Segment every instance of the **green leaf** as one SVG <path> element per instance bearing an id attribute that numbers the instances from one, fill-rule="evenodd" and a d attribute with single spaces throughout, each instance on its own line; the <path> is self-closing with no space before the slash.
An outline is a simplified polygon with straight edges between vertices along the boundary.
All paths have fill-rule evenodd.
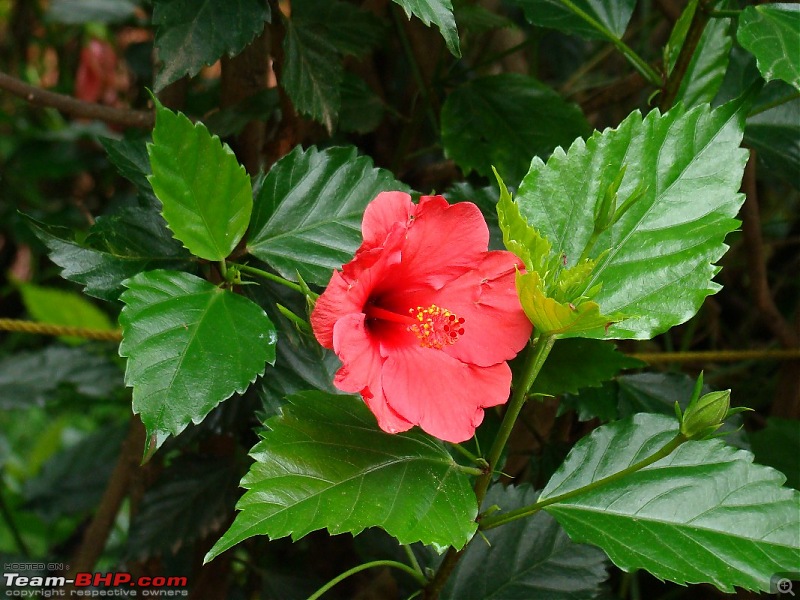
<path id="1" fill-rule="evenodd" d="M 241 393 L 264 371 L 265 363 L 275 361 L 276 332 L 273 325 L 262 309 L 248 299 L 217 287 L 190 274 L 159 270 L 139 274 L 123 283 L 129 289 L 120 296 L 125 306 L 119 318 L 124 331 L 119 353 L 128 359 L 124 382 L 133 389 L 133 412 L 140 415 L 150 438 L 148 449 L 156 448 L 169 434 L 178 435 L 190 422 L 199 423 L 215 407 L 235 393 Z"/>
<path id="2" fill-rule="evenodd" d="M 221 524 L 231 512 L 235 501 L 240 473 L 234 467 L 235 463 L 229 460 L 191 457 L 182 457 L 175 461 L 160 475 L 159 480 L 146 491 L 137 512 L 131 521 L 128 543 L 128 557 L 139 558 L 162 554 L 175 554 L 181 547 L 190 543 Z"/>
<path id="3" fill-rule="evenodd" d="M 341 86 L 343 71 L 340 57 L 332 43 L 309 28 L 294 24 L 294 19 L 286 19 L 284 45 L 285 60 L 281 74 L 280 82 L 298 112 L 309 116 L 325 125 L 329 132 L 333 132 L 341 104 Z"/>
<path id="4" fill-rule="evenodd" d="M 157 26 L 155 41 L 159 59 L 164 65 L 156 75 L 154 87 L 157 92 L 185 75 L 194 76 L 204 66 L 212 64 L 223 55 L 233 56 L 240 52 L 264 29 L 264 23 L 270 21 L 271 15 L 269 3 L 261 0 L 154 0 L 152 23 Z"/>
<path id="5" fill-rule="evenodd" d="M 475 542 L 469 546 L 453 572 L 442 594 L 444 600 L 480 599 L 485 600 L 529 600 L 539 598 L 550 600 L 593 599 L 600 594 L 602 582 L 608 577 L 606 556 L 603 552 L 592 546 L 573 543 L 556 521 L 544 511 L 511 526 L 497 528 L 485 532 L 488 543 Z M 484 508 L 497 504 L 504 510 L 510 510 L 533 504 L 538 495 L 529 485 L 511 486 L 494 485 L 488 492 L 484 501 Z"/>
<path id="6" fill-rule="evenodd" d="M 800 454 L 800 428 L 796 419 L 785 419 L 773 417 L 767 419 L 766 425 L 763 429 L 749 434 L 752 450 L 759 462 L 772 467 L 782 472 L 787 478 L 787 484 L 796 489 L 800 489 L 800 463 L 797 458 Z"/>
<path id="7" fill-rule="evenodd" d="M 568 2 L 561 0 L 512 0 L 514 4 L 523 8 L 526 18 L 534 25 L 556 29 L 568 33 L 575 33 L 587 38 L 604 38 L 613 37 L 620 39 L 624 34 L 636 3 L 635 0 L 572 0 Z"/>
<path id="8" fill-rule="evenodd" d="M 49 22 L 71 25 L 80 25 L 93 22 L 109 24 L 124 21 L 134 16 L 137 7 L 135 2 L 128 0 L 51 0 L 44 17 Z"/>
<path id="9" fill-rule="evenodd" d="M 277 88 L 268 88 L 260 91 L 232 105 L 211 114 L 205 120 L 205 124 L 212 133 L 221 137 L 226 137 L 239 134 L 251 121 L 267 121 L 272 114 L 279 107 L 279 96 Z"/>
<path id="10" fill-rule="evenodd" d="M 687 108 L 712 101 L 720 88 L 727 70 L 732 42 L 732 37 L 730 33 L 731 19 L 713 18 L 706 25 L 682 80 L 675 101 L 682 102 Z M 673 69 L 690 24 L 697 7 L 699 0 L 692 0 L 684 10 L 674 28 L 666 48 L 669 71 Z"/>
<path id="11" fill-rule="evenodd" d="M 800 5 L 789 3 L 774 3 L 746 7 L 740 16 L 737 37 L 739 43 L 756 57 L 759 71 L 766 81 L 780 79 L 800 90 L 800 23 Z"/>
<path id="12" fill-rule="evenodd" d="M 413 15 L 420 19 L 426 26 L 436 25 L 444 39 L 447 47 L 454 56 L 461 57 L 459 37 L 453 12 L 452 0 L 394 0 L 395 3 L 402 7 L 409 19 Z"/>
<path id="13" fill-rule="evenodd" d="M 397 435 L 386 434 L 377 427 L 373 416 L 361 400 L 350 396 L 336 396 L 319 392 L 305 392 L 290 397 L 282 415 L 270 419 L 260 441 L 250 453 L 256 461 L 240 484 L 248 490 L 236 505 L 240 511 L 231 527 L 207 554 L 206 562 L 253 535 L 267 535 L 272 539 L 289 536 L 296 540 L 315 530 L 326 529 L 332 534 L 347 533 L 356 534 L 368 527 L 381 527 L 404 545 L 419 541 L 441 547 L 463 547 L 475 531 L 476 501 L 467 476 L 461 472 L 442 444 L 417 430 Z"/>
<path id="14" fill-rule="evenodd" d="M 160 210 L 160 204 L 147 177 L 152 174 L 147 149 L 147 138 L 130 138 L 119 140 L 104 137 L 99 140 L 106 151 L 109 160 L 121 175 L 133 183 L 136 187 L 148 206 L 157 206 Z"/>
<path id="15" fill-rule="evenodd" d="M 53 325 L 76 327 L 105 330 L 111 330 L 115 328 L 108 316 L 79 293 L 60 289 L 44 287 L 29 283 L 20 283 L 18 288 L 27 311 L 34 320 Z M 87 340 L 71 336 L 60 336 L 61 340 L 71 344 L 80 344 Z"/>
<path id="16" fill-rule="evenodd" d="M 238 162 L 232 150 L 216 136 L 212 136 L 202 123 L 193 124 L 183 113 L 174 113 L 156 101 L 156 125 L 153 131 L 153 142 L 147 146 L 153 173 L 148 178 L 163 207 L 163 216 L 179 241 L 196 256 L 213 261 L 221 261 L 229 255 L 242 237 L 248 225 L 252 209 L 252 193 L 250 180 L 244 168 Z"/>
<path id="17" fill-rule="evenodd" d="M 313 0 L 295 0 L 292 4 L 292 16 L 284 19 L 285 29 L 284 47 L 285 60 L 280 77 L 280 81 L 298 112 L 310 116 L 324 125 L 331 133 L 336 125 L 342 100 L 341 89 L 343 78 L 342 55 L 361 55 L 382 41 L 382 23 L 372 15 L 350 4 L 331 0 L 321 4 Z"/>
<path id="18" fill-rule="evenodd" d="M 544 508 L 558 520 L 574 541 L 599 545 L 622 570 L 645 569 L 657 577 L 680 583 L 711 583 L 724 592 L 733 592 L 733 585 L 752 590 L 769 591 L 770 578 L 775 572 L 792 571 L 800 560 L 797 531 L 800 526 L 800 493 L 781 486 L 786 477 L 773 469 L 752 463 L 753 454 L 726 446 L 720 439 L 684 443 L 669 456 L 628 476 Z M 677 435 L 677 421 L 661 415 L 639 414 L 629 419 L 600 427 L 577 444 L 540 496 L 540 501 L 562 495 L 620 471 L 654 453 Z"/>
<path id="19" fill-rule="evenodd" d="M 75 444 L 54 454 L 43 466 L 42 471 L 35 477 L 26 481 L 23 493 L 27 501 L 26 508 L 34 511 L 51 523 L 61 516 L 84 513 L 96 507 L 104 492 L 115 465 L 122 441 L 125 436 L 126 427 L 104 425 L 102 429 L 86 436 Z"/>
<path id="20" fill-rule="evenodd" d="M 50 345 L 41 350 L 26 352 L 19 352 L 0 360 L 0 409 L 5 410 L 35 406 L 41 406 L 61 399 L 63 390 L 73 390 L 79 394 L 94 399 L 108 400 L 112 393 L 122 385 L 122 374 L 118 367 L 103 356 L 91 353 L 85 346 L 69 348 L 58 345 Z"/>
<path id="21" fill-rule="evenodd" d="M 624 120 L 618 128 L 595 133 L 587 141 L 577 140 L 567 152 L 557 149 L 546 164 L 535 157 L 515 200 L 528 223 L 533 223 L 568 265 L 577 265 L 587 255 L 597 263 L 583 284 L 583 293 L 594 292 L 592 298 L 606 315 L 621 313 L 628 318 L 610 327 L 606 337 L 647 339 L 692 317 L 706 296 L 720 289 L 710 278 L 719 270 L 713 263 L 725 252 L 724 237 L 738 225 L 734 218 L 744 198 L 738 192 L 748 152 L 738 147 L 742 136 L 742 114 L 733 103 L 712 111 L 704 105 L 687 112 L 679 106 L 662 116 L 656 109 L 643 118 L 637 111 Z M 635 198 L 625 213 L 604 231 L 596 232 L 592 206 L 599 204 L 624 169 L 618 192 L 618 205 Z M 585 337 L 605 337 L 603 327 L 580 333 Z"/>
<path id="22" fill-rule="evenodd" d="M 367 84 L 363 79 L 349 72 L 345 72 L 341 88 L 341 109 L 339 115 L 338 127 L 340 131 L 365 134 L 375 130 L 383 119 L 385 111 L 383 101 Z"/>
<path id="23" fill-rule="evenodd" d="M 269 172 L 256 198 L 247 249 L 252 254 L 267 263 L 285 278 L 296 281 L 297 273 L 309 284 L 327 285 L 333 269 L 338 268 L 350 259 L 361 242 L 360 226 L 365 207 L 380 191 L 408 189 L 396 180 L 389 171 L 374 168 L 370 158 L 359 156 L 354 147 L 337 147 L 320 150 L 312 147 L 307 150 L 297 147 L 278 161 Z"/>
<path id="24" fill-rule="evenodd" d="M 532 393 L 544 394 L 556 396 L 566 393 L 577 393 L 580 389 L 588 387 L 599 387 L 603 382 L 611 379 L 621 370 L 642 367 L 645 363 L 620 353 L 612 343 L 598 340 L 584 339 L 567 339 L 559 341 L 554 345 L 531 390 Z M 580 357 L 582 367 L 576 370 L 575 357 Z"/>
<path id="25" fill-rule="evenodd" d="M 793 184 L 796 188 L 800 188 L 800 97 L 754 115 L 748 118 L 744 138 L 746 144 L 756 150 L 758 158 L 766 164 L 767 169 Z"/>
<path id="26" fill-rule="evenodd" d="M 170 234 L 162 217 L 153 211 L 142 209 L 128 208 L 106 217 L 99 217 L 83 244 L 72 240 L 72 232 L 63 228 L 50 227 L 28 218 L 28 222 L 35 235 L 48 247 L 50 260 L 63 269 L 60 276 L 85 286 L 84 292 L 88 295 L 110 301 L 116 301 L 123 290 L 122 282 L 129 277 L 146 270 L 156 268 L 166 268 L 190 270 L 194 267 L 191 257 Z"/>
<path id="27" fill-rule="evenodd" d="M 468 174 L 472 169 L 485 176 L 491 176 L 493 165 L 505 180 L 517 184 L 529 169 L 531 156 L 547 157 L 556 146 L 569 144 L 577 137 L 588 135 L 590 128 L 579 107 L 562 99 L 555 91 L 533 78 L 517 74 L 506 73 L 474 79 L 458 87 L 448 95 L 442 109 L 442 139 L 446 153 Z"/>

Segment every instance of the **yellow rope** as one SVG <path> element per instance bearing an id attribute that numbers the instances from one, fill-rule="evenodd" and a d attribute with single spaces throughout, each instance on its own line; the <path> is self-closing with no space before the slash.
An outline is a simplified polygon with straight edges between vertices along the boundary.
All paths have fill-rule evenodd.
<path id="1" fill-rule="evenodd" d="M 57 336 L 70 336 L 94 340 L 113 341 L 118 342 L 122 340 L 122 332 L 119 330 L 105 330 L 65 326 L 13 319 L 0 318 L 0 331 L 19 332 L 44 335 Z"/>

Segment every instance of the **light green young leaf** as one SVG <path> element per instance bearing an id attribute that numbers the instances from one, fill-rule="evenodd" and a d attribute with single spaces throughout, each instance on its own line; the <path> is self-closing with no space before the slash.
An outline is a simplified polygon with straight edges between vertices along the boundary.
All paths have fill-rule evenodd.
<path id="1" fill-rule="evenodd" d="M 390 435 L 379 430 L 373 416 L 361 400 L 351 396 L 339 396 L 318 392 L 303 392 L 290 397 L 281 415 L 268 420 L 260 442 L 250 452 L 255 461 L 241 483 L 247 490 L 236 506 L 240 511 L 231 527 L 206 555 L 206 562 L 247 538 L 265 534 L 273 539 L 290 535 L 294 541 L 315 530 L 326 529 L 332 534 L 347 533 L 356 534 L 369 527 L 381 527 L 403 544 L 417 542 L 462 548 L 476 530 L 477 503 L 468 478 L 458 467 L 442 444 L 419 431 Z"/>
<path id="2" fill-rule="evenodd" d="M 596 292 L 592 299 L 606 315 L 623 314 L 627 319 L 610 327 L 607 337 L 646 339 L 688 319 L 695 313 L 706 296 L 720 289 L 711 279 L 718 269 L 713 263 L 725 252 L 724 237 L 738 225 L 734 218 L 744 198 L 738 192 L 748 152 L 738 147 L 742 136 L 742 116 L 733 103 L 712 111 L 704 105 L 687 112 L 680 105 L 663 116 L 655 109 L 643 119 L 637 111 L 624 120 L 618 128 L 596 133 L 585 142 L 578 139 L 566 153 L 558 148 L 546 164 L 535 158 L 515 200 L 527 222 L 533 223 L 570 267 L 586 256 L 597 261 L 583 289 Z M 618 206 L 633 195 L 638 198 L 614 224 L 597 234 L 593 211 L 622 170 L 626 169 L 618 191 Z M 604 337 L 604 330 L 582 333 L 588 337 Z"/>
<path id="3" fill-rule="evenodd" d="M 203 66 L 212 64 L 223 55 L 233 56 L 240 52 L 263 30 L 265 22 L 269 22 L 271 17 L 270 4 L 261 0 L 153 0 L 153 23 L 157 26 L 155 44 L 162 67 L 156 75 L 154 87 L 157 92 L 185 75 L 194 76 Z"/>
<path id="4" fill-rule="evenodd" d="M 212 136 L 202 123 L 193 124 L 183 113 L 175 113 L 156 102 L 156 123 L 153 133 L 153 142 L 147 146 L 153 173 L 148 178 L 155 193 L 163 205 L 163 216 L 178 240 L 196 256 L 213 261 L 220 261 L 226 258 L 239 242 L 248 226 L 253 204 L 250 178 L 237 160 L 232 150 L 216 136 Z"/>
<path id="5" fill-rule="evenodd" d="M 219 288 L 191 274 L 162 270 L 141 273 L 125 282 L 127 289 L 120 298 L 126 305 L 119 318 L 124 331 L 119 353 L 128 359 L 124 382 L 133 389 L 133 412 L 140 415 L 148 433 L 148 451 L 157 448 L 169 434 L 178 435 L 190 422 L 199 423 L 215 407 L 235 393 L 242 393 L 264 371 L 266 363 L 274 363 L 277 337 L 274 326 L 260 307 L 244 297 Z"/>
<path id="6" fill-rule="evenodd" d="M 752 463 L 753 454 L 727 446 L 719 439 L 686 442 L 669 456 L 628 476 L 545 508 L 567 531 L 574 541 L 599 545 L 622 570 L 645 569 L 657 577 L 680 583 L 709 583 L 730 594 L 735 586 L 752 590 L 769 591 L 772 574 L 795 569 L 800 560 L 800 493 L 781 486 L 786 478 L 773 469 Z M 551 499 L 620 471 L 656 452 L 679 432 L 674 418 L 640 413 L 632 418 L 601 427 L 577 444 L 541 494 L 539 500 Z"/>
<path id="7" fill-rule="evenodd" d="M 573 543 L 556 521 L 545 512 L 540 512 L 532 517 L 513 525 L 490 530 L 485 533 L 488 543 L 475 542 L 469 546 L 454 571 L 442 593 L 442 598 L 446 600 L 480 599 L 485 600 L 528 600 L 540 598 L 550 600 L 573 600 L 577 598 L 588 600 L 600 595 L 602 582 L 607 579 L 607 559 L 604 553 L 596 547 Z M 495 505 L 509 511 L 534 503 L 538 494 L 529 486 L 513 486 L 493 485 L 484 501 L 484 508 Z"/>
<path id="8" fill-rule="evenodd" d="M 746 7 L 740 16 L 737 37 L 740 44 L 757 58 L 758 68 L 765 80 L 770 81 L 780 79 L 800 90 L 800 5 L 791 3 L 773 3 Z"/>
<path id="9" fill-rule="evenodd" d="M 388 170 L 374 168 L 371 158 L 360 156 L 354 147 L 337 147 L 320 150 L 312 147 L 305 151 L 299 146 L 274 165 L 257 194 L 247 247 L 250 253 L 267 263 L 287 279 L 296 280 L 297 272 L 308 284 L 327 285 L 332 272 L 350 259 L 361 242 L 361 222 L 365 207 L 381 191 L 406 189 Z"/>
<path id="10" fill-rule="evenodd" d="M 607 329 L 619 317 L 603 315 L 600 311 L 600 306 L 594 301 L 584 301 L 577 304 L 557 300 L 547 295 L 544 290 L 544 285 L 538 273 L 534 271 L 530 273 L 518 274 L 516 280 L 516 286 L 522 308 L 535 327 L 538 333 L 549 335 L 587 336 L 591 333 Z"/>
<path id="11" fill-rule="evenodd" d="M 29 283 L 19 283 L 19 291 L 27 311 L 33 319 L 40 322 L 54 325 L 104 330 L 111 330 L 115 328 L 108 316 L 79 293 L 60 289 L 44 287 Z M 80 344 L 86 340 L 71 336 L 61 336 L 62 341 L 72 344 Z"/>
<path id="12" fill-rule="evenodd" d="M 451 0 L 392 0 L 397 4 L 402 7 L 409 19 L 413 15 L 417 17 L 427 26 L 435 24 L 440 31 L 450 52 L 457 57 L 461 57 L 460 43 Z"/>
<path id="13" fill-rule="evenodd" d="M 505 180 L 517 184 L 528 170 L 532 156 L 547 157 L 556 146 L 569 144 L 577 137 L 590 134 L 590 127 L 579 107 L 566 101 L 552 89 L 533 78 L 517 74 L 506 73 L 477 78 L 459 86 L 448 96 L 442 108 L 442 140 L 446 153 L 467 173 L 473 170 L 491 178 L 493 166 Z"/>

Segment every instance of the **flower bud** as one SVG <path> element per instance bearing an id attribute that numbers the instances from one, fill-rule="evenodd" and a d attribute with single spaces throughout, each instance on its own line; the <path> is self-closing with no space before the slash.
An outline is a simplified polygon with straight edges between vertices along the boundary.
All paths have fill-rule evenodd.
<path id="1" fill-rule="evenodd" d="M 730 404 L 730 390 L 712 392 L 701 397 L 687 407 L 681 422 L 681 432 L 685 437 L 693 439 L 702 439 L 717 430 L 722 424 L 729 412 Z"/>

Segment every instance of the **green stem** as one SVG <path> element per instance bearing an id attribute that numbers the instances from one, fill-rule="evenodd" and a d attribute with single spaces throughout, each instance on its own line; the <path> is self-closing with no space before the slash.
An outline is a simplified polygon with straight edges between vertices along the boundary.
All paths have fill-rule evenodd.
<path id="1" fill-rule="evenodd" d="M 540 335 L 528 351 L 520 380 L 515 385 L 513 395 L 489 453 L 488 460 L 488 469 L 477 480 L 475 486 L 476 501 L 480 508 L 493 475 L 509 437 L 527 397 L 529 391 L 548 355 L 557 337 Z M 446 554 L 434 577 L 427 586 L 425 592 L 425 600 L 436 600 L 453 570 L 463 554 L 465 548 L 460 551 L 456 551 L 451 547 Z"/>
<path id="2" fill-rule="evenodd" d="M 516 383 L 512 397 L 488 455 L 489 471 L 476 481 L 475 492 L 479 507 L 482 502 L 492 478 L 493 472 L 497 469 L 500 458 L 521 410 L 527 398 L 527 394 L 541 369 L 556 339 L 554 336 L 540 335 L 529 350 L 520 380 Z"/>
<path id="3" fill-rule="evenodd" d="M 598 31 L 613 45 L 618 49 L 638 72 L 651 84 L 659 87 L 662 83 L 661 78 L 657 72 L 631 48 L 617 36 L 602 24 L 576 5 L 570 0 L 560 0 L 562 4 L 576 15 Z"/>
<path id="4" fill-rule="evenodd" d="M 420 575 L 424 577 L 424 573 L 411 547 L 407 544 L 403 544 L 402 546 L 408 558 L 409 562 L 416 572 Z"/>
<path id="5" fill-rule="evenodd" d="M 486 473 L 488 469 L 467 466 L 456 463 L 456 467 L 459 471 L 469 475 L 482 476 Z"/>
<path id="6" fill-rule="evenodd" d="M 689 439 L 679 432 L 675 437 L 652 455 L 618 472 L 602 478 L 576 489 L 509 512 L 495 517 L 486 517 L 480 524 L 480 530 L 488 530 L 512 521 L 529 516 L 550 505 L 565 501 L 617 481 L 658 461 L 667 456 Z"/>
<path id="7" fill-rule="evenodd" d="M 423 575 L 407 565 L 396 561 L 388 560 L 378 560 L 359 565 L 339 575 L 324 585 L 308 598 L 308 600 L 317 600 L 324 594 L 336 585 L 348 577 L 355 574 L 368 569 L 378 567 L 393 567 L 403 571 L 411 575 L 420 585 L 424 585 L 428 582 Z"/>
<path id="8" fill-rule="evenodd" d="M 257 268 L 246 265 L 234 264 L 240 271 L 254 274 L 284 286 L 302 294 L 305 294 L 303 288 L 299 285 L 279 276 Z"/>
<path id="9" fill-rule="evenodd" d="M 484 458 L 475 455 L 460 444 L 454 443 L 449 444 L 458 452 L 463 456 L 475 464 L 481 467 L 485 467 L 489 465 Z"/>

